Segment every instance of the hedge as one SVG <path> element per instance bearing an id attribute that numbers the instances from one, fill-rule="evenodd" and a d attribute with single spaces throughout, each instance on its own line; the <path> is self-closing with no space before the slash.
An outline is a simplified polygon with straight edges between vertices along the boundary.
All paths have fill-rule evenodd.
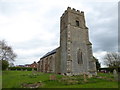
<path id="1" fill-rule="evenodd" d="M 108 72 L 113 72 L 114 68 L 115 69 L 119 72 L 120 72 L 120 67 L 116 68 L 118 67 L 112 67 L 110 68 L 100 68 L 99 71 L 106 70 Z"/>
<path id="2" fill-rule="evenodd" d="M 8 67 L 8 70 L 21 70 L 26 71 L 24 70 L 31 71 L 32 71 L 33 68 L 29 67 Z M 37 68 L 35 68 L 33 69 L 37 71 Z"/>

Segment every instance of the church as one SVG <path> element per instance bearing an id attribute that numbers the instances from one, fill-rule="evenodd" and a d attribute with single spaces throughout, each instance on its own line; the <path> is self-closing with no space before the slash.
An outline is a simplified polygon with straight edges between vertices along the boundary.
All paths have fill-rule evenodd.
<path id="1" fill-rule="evenodd" d="M 60 46 L 53 50 L 47 53 L 42 57 L 40 59 L 38 62 L 38 65 L 37 70 L 40 72 L 50 73 L 54 73 L 64 75 L 80 75 L 85 73 L 86 74 L 97 75 L 96 66 L 96 61 L 93 55 L 92 48 L 92 43 L 89 41 L 88 28 L 86 25 L 85 20 L 84 12 L 82 11 L 80 11 L 70 7 L 68 7 L 65 11 L 60 18 Z"/>

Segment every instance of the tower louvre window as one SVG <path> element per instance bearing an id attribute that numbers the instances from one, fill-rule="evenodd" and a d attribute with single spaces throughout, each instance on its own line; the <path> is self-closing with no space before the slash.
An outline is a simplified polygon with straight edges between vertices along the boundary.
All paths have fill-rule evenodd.
<path id="1" fill-rule="evenodd" d="M 79 26 L 79 22 L 80 21 L 76 20 L 76 26 Z"/>

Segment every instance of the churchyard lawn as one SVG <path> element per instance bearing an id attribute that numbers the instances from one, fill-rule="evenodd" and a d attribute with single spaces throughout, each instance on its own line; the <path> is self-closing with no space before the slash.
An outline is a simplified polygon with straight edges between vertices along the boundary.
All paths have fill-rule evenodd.
<path id="1" fill-rule="evenodd" d="M 3 71 L 2 74 L 2 88 L 118 88 L 118 82 L 114 80 L 114 78 L 113 74 L 109 73 L 98 73 L 98 76 L 97 77 L 87 78 L 89 77 L 83 78 L 83 76 L 65 76 L 53 74 L 43 73 L 32 71 Z"/>

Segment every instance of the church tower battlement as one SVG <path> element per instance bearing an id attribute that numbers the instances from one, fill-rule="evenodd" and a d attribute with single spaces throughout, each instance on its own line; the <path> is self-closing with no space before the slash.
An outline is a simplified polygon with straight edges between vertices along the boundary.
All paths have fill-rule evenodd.
<path id="1" fill-rule="evenodd" d="M 84 12 L 82 10 L 80 13 L 80 10 L 77 10 L 74 8 L 71 9 L 71 7 L 68 7 L 66 11 L 65 9 L 65 11 L 62 15 L 61 18 L 63 18 L 66 13 L 69 12 L 75 13 L 79 15 L 84 15 Z"/>
<path id="2" fill-rule="evenodd" d="M 71 7 L 68 7 L 66 11 L 65 9 L 65 12 L 62 14 L 61 19 L 61 27 L 60 25 L 61 31 L 66 27 L 67 27 L 68 24 L 75 26 L 76 26 L 77 23 L 77 27 L 78 26 L 81 28 L 86 28 L 87 29 L 85 21 L 84 13 L 82 10 L 80 13 L 80 11 L 73 8 L 72 10 Z M 75 20 L 74 22 L 72 21 Z"/>

